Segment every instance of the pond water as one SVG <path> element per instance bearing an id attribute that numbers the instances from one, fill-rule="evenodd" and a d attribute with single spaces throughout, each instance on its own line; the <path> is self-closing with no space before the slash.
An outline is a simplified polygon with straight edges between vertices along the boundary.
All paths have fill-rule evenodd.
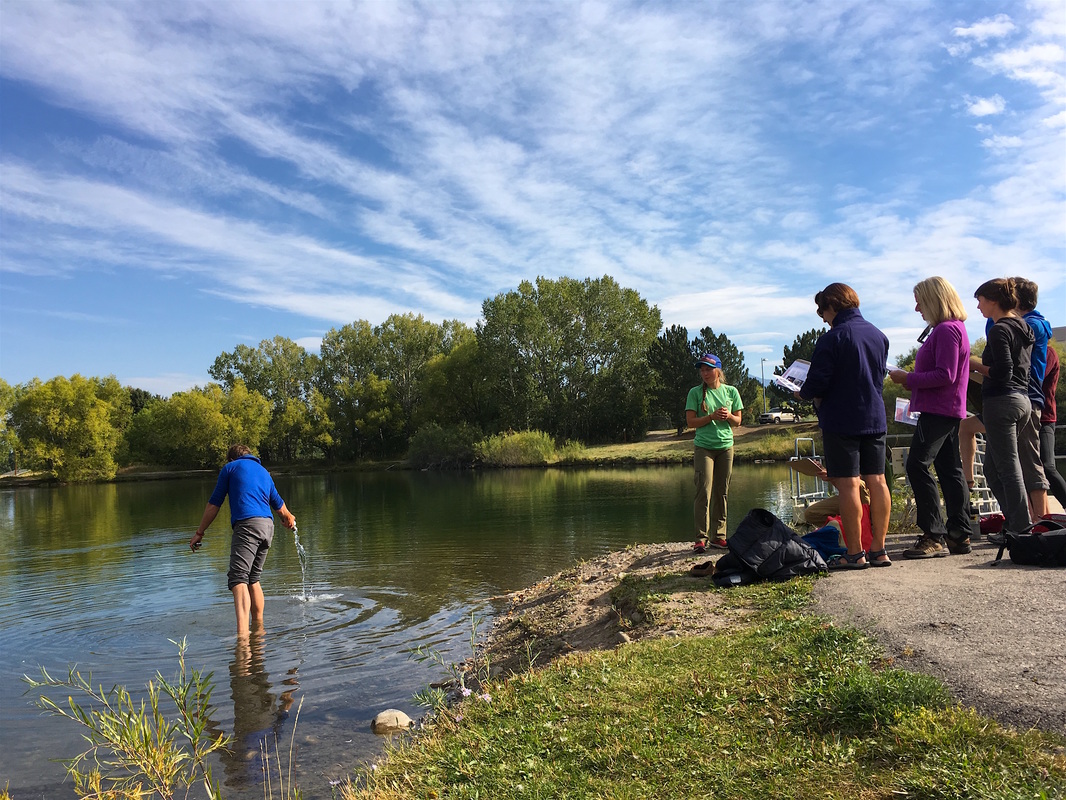
<path id="1" fill-rule="evenodd" d="M 447 675 L 443 666 L 410 658 L 415 647 L 428 645 L 453 664 L 470 655 L 471 615 L 487 630 L 505 594 L 587 559 L 637 543 L 691 539 L 692 468 L 675 466 L 622 469 L 489 471 L 472 473 L 391 472 L 277 477 L 278 489 L 297 518 L 307 569 L 303 573 L 293 534 L 278 524 L 265 572 L 266 631 L 249 646 L 238 645 L 226 576 L 229 536 L 225 507 L 196 554 L 186 546 L 213 486 L 213 479 L 8 490 L 0 494 L 0 780 L 17 800 L 74 797 L 62 765 L 49 760 L 80 753 L 80 733 L 73 723 L 41 715 L 20 676 L 39 676 L 41 666 L 60 676 L 73 664 L 107 689 L 118 682 L 140 697 L 156 670 L 170 678 L 177 672 L 177 640 L 187 639 L 187 665 L 213 672 L 215 717 L 221 730 L 236 734 L 240 744 L 214 768 L 226 798 L 262 798 L 259 740 L 277 736 L 286 755 L 295 726 L 295 776 L 307 799 L 331 797 L 329 781 L 344 778 L 380 752 L 383 741 L 369 731 L 369 722 L 381 709 L 397 708 L 419 718 L 413 694 Z M 788 513 L 788 470 L 786 465 L 736 465 L 730 491 L 730 531 L 752 506 Z"/>

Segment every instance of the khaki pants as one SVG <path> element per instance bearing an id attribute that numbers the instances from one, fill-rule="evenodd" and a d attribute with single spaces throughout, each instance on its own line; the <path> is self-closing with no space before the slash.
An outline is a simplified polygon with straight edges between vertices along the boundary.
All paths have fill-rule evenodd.
<path id="1" fill-rule="evenodd" d="M 697 539 L 704 537 L 711 539 L 725 538 L 727 529 L 727 495 L 733 460 L 733 448 L 710 450 L 695 446 L 694 461 L 696 496 L 694 502 L 695 535 Z"/>

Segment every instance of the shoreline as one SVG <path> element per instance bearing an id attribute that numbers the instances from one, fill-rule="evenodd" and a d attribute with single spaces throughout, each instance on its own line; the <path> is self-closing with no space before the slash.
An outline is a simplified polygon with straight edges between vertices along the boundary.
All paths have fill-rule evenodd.
<path id="1" fill-rule="evenodd" d="M 675 431 L 651 431 L 639 442 L 588 446 L 582 458 L 568 461 L 507 467 L 473 465 L 455 470 L 430 470 L 443 472 L 512 469 L 567 469 L 677 465 L 691 464 L 693 459 L 692 442 L 696 431 L 689 429 L 680 434 Z M 819 444 L 822 436 L 815 421 L 777 425 L 769 424 L 755 427 L 739 427 L 734 433 L 736 439 L 734 463 L 780 463 L 792 455 L 792 442 L 797 438 L 812 438 Z M 339 463 L 305 462 L 265 465 L 273 475 L 310 475 L 399 470 L 406 471 L 425 471 L 409 465 L 405 459 L 392 461 Z M 218 468 L 171 469 L 150 465 L 125 467 L 111 480 L 87 482 L 91 484 L 123 483 L 205 478 L 217 476 Z M 37 473 L 0 476 L 0 489 L 68 485 Z M 770 437 L 783 437 L 790 441 L 787 455 L 779 448 L 769 456 L 758 448 L 759 443 Z"/>

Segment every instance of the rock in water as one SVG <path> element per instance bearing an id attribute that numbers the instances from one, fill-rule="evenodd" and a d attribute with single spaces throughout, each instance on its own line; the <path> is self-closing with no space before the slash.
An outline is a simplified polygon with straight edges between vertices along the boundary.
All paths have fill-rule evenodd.
<path id="1" fill-rule="evenodd" d="M 373 733 L 381 735 L 402 732 L 410 729 L 414 724 L 413 720 L 402 711 L 394 709 L 387 709 L 378 714 L 373 720 L 371 726 Z"/>

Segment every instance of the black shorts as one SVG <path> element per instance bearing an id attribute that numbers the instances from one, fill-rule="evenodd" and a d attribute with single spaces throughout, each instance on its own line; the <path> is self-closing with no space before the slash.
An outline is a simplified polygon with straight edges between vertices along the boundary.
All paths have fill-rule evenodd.
<path id="1" fill-rule="evenodd" d="M 886 466 L 886 433 L 867 435 L 849 436 L 823 431 L 823 444 L 826 470 L 829 478 L 845 478 L 872 475 L 884 474 Z"/>
<path id="2" fill-rule="evenodd" d="M 273 518 L 253 517 L 235 522 L 233 530 L 228 578 L 228 586 L 230 590 L 241 584 L 252 585 L 259 582 L 267 554 L 272 541 L 274 527 Z"/>

